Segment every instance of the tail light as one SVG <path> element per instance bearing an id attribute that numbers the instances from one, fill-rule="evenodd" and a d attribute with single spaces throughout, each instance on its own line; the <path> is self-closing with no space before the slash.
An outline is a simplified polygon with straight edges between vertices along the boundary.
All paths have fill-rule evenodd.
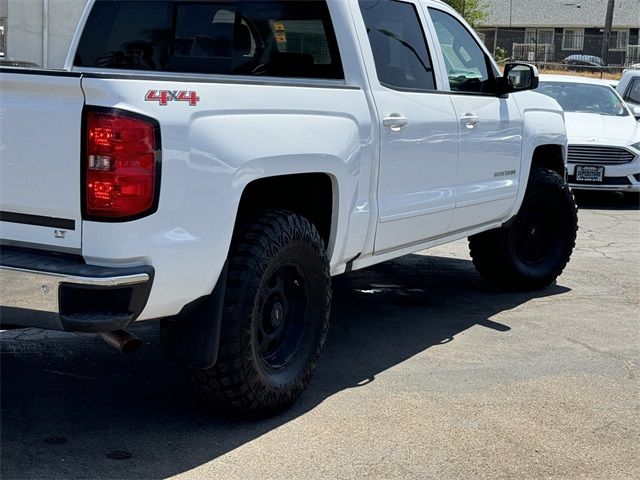
<path id="1" fill-rule="evenodd" d="M 87 218 L 120 220 L 138 218 L 152 213 L 156 207 L 156 201 L 159 185 L 156 184 L 159 171 L 159 130 L 156 121 L 117 110 L 107 111 L 88 111 L 86 119 L 85 200 L 85 211 Z"/>

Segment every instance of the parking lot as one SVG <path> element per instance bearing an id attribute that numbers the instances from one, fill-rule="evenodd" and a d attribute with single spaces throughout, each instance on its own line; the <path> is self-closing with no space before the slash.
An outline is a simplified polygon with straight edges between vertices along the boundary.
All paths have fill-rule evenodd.
<path id="1" fill-rule="evenodd" d="M 556 285 L 535 293 L 502 293 L 491 290 L 476 274 L 468 256 L 466 242 L 458 242 L 335 279 L 333 324 L 321 363 L 308 391 L 288 413 L 263 421 L 248 421 L 211 414 L 194 400 L 180 370 L 161 360 L 155 325 L 140 325 L 133 330 L 149 344 L 129 357 L 118 354 L 96 337 L 29 330 L 6 331 L 0 334 L 2 350 L 1 417 L 1 478 L 267 478 L 573 478 L 640 478 L 640 210 L 613 194 L 584 196 L 581 201 L 579 238 L 572 260 Z"/>

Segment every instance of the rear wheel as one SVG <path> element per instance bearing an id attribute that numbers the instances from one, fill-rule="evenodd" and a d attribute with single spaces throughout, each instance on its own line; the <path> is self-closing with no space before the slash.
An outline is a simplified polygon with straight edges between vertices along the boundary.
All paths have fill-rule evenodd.
<path id="1" fill-rule="evenodd" d="M 577 209 L 572 192 L 560 175 L 547 169 L 537 168 L 532 171 L 523 203 L 517 215 L 507 224 L 499 228 L 476 235 L 469 238 L 471 256 L 478 272 L 492 284 L 506 289 L 529 290 L 541 288 L 550 284 L 561 274 L 569 260 L 575 244 L 577 229 Z"/>
<path id="2" fill-rule="evenodd" d="M 328 330 L 331 294 L 328 261 L 323 241 L 314 226 L 303 217 L 283 210 L 265 211 L 246 222 L 236 233 L 229 259 L 229 273 L 225 299 L 219 354 L 216 364 L 208 369 L 190 371 L 190 378 L 199 393 L 217 408 L 255 414 L 269 414 L 282 410 L 294 401 L 306 387 L 315 369 Z"/>

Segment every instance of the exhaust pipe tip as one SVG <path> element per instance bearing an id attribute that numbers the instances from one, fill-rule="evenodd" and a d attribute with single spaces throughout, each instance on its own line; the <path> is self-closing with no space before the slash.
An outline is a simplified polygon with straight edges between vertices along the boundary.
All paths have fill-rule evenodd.
<path id="1" fill-rule="evenodd" d="M 101 338 L 109 345 L 113 347 L 120 352 L 126 354 L 133 353 L 141 347 L 143 343 L 141 339 L 124 330 L 117 330 L 110 332 L 105 332 L 100 334 Z"/>

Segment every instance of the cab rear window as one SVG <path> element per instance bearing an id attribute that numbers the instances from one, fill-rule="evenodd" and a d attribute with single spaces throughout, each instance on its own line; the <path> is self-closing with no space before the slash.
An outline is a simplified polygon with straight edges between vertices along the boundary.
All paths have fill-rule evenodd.
<path id="1" fill-rule="evenodd" d="M 114 2 L 110 0 L 98 0 L 93 7 L 81 37 L 74 61 L 76 67 L 233 75 L 268 76 L 343 79 L 344 75 L 334 31 L 326 1 L 303 0 L 221 1 L 138 0 Z"/>

